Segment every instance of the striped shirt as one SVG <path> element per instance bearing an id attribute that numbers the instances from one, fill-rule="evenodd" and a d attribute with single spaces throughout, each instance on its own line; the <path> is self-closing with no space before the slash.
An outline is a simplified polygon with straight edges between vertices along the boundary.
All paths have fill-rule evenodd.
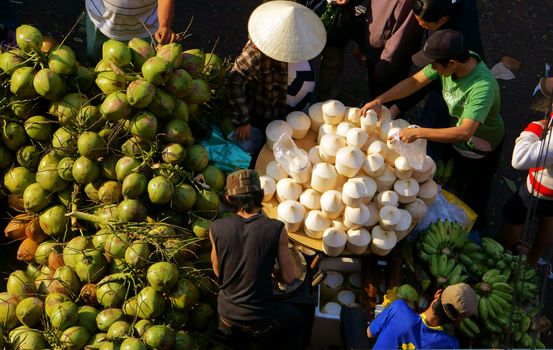
<path id="1" fill-rule="evenodd" d="M 286 101 L 287 106 L 291 109 L 297 111 L 304 111 L 308 108 L 312 98 L 315 87 L 315 73 L 309 61 L 301 61 L 303 62 L 292 63 L 288 63 L 288 83 Z"/>
<path id="2" fill-rule="evenodd" d="M 288 73 L 287 68 L 287 63 L 274 60 L 265 55 L 254 46 L 252 42 L 248 41 L 229 72 L 228 81 L 228 96 L 233 116 L 232 121 L 235 126 L 250 124 L 263 130 L 268 123 L 273 120 L 286 117 L 287 108 L 286 103 Z"/>
<path id="3" fill-rule="evenodd" d="M 106 36 L 112 39 L 121 40 L 129 40 L 133 38 L 146 38 L 154 35 L 158 28 L 158 19 L 157 15 L 158 5 L 158 0 L 85 0 L 86 9 L 91 20 L 100 31 Z"/>
<path id="4" fill-rule="evenodd" d="M 551 139 L 552 135 L 551 130 L 542 140 L 542 134 L 544 131 L 545 121 L 536 121 L 529 124 L 516 140 L 512 158 L 512 165 L 515 169 L 522 170 L 528 169 L 527 186 L 529 192 L 539 198 L 546 200 L 553 200 L 553 144 Z"/>

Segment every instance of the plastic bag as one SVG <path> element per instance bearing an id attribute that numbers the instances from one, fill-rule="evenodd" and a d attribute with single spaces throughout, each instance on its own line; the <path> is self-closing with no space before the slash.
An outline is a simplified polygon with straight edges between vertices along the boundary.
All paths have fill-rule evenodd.
<path id="1" fill-rule="evenodd" d="M 399 154 L 405 158 L 414 169 L 418 170 L 422 169 L 423 165 L 426 155 L 426 149 L 427 143 L 426 139 L 419 139 L 414 141 L 410 143 L 406 143 L 400 140 L 399 133 L 398 131 L 397 133 L 393 134 L 393 141 L 395 145 L 395 149 Z M 411 125 L 407 128 L 413 128 L 419 126 Z"/>
<path id="2" fill-rule="evenodd" d="M 444 190 L 440 189 L 433 203 L 428 207 L 425 215 L 409 236 L 410 241 L 414 240 L 418 235 L 432 224 L 440 220 L 446 220 L 457 223 L 470 230 L 477 218 L 477 214 L 456 196 Z"/>
<path id="3" fill-rule="evenodd" d="M 207 150 L 209 158 L 219 169 L 230 172 L 239 169 L 245 169 L 249 167 L 251 160 L 251 156 L 237 145 L 224 137 L 221 130 L 215 124 L 210 124 L 211 134 L 200 141 L 202 145 Z"/>
<path id="4" fill-rule="evenodd" d="M 304 183 L 310 180 L 311 176 L 311 162 L 306 152 L 297 147 L 290 134 L 284 132 L 273 145 L 273 151 L 275 159 L 283 168 L 291 178 L 301 183 Z"/>

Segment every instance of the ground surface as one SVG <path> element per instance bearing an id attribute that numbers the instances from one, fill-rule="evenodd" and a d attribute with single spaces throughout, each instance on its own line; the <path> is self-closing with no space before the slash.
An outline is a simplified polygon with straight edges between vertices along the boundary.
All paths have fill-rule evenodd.
<path id="1" fill-rule="evenodd" d="M 492 66 L 504 56 L 509 56 L 522 61 L 522 67 L 516 74 L 516 80 L 500 81 L 502 104 L 502 112 L 507 132 L 501 168 L 494 182 L 494 190 L 490 205 L 491 226 L 484 234 L 497 235 L 501 221 L 501 207 L 510 195 L 510 191 L 503 178 L 512 180 L 519 184 L 524 177 L 523 173 L 513 171 L 510 165 L 510 161 L 514 140 L 521 130 L 529 121 L 543 116 L 545 101 L 541 98 L 531 96 L 540 76 L 544 76 L 544 64 L 548 62 L 553 63 L 553 27 L 550 23 L 553 12 L 553 1 L 519 0 L 477 0 L 480 16 L 481 31 L 488 65 Z M 215 53 L 225 56 L 236 56 L 240 51 L 247 38 L 247 20 L 250 12 L 261 1 L 251 0 L 220 1 L 216 0 L 176 0 L 177 6 L 174 29 L 180 32 L 184 31 L 190 23 L 189 31 L 190 35 L 182 44 L 187 48 L 199 48 L 209 51 L 214 48 Z M 84 1 L 64 0 L 51 1 L 35 0 L 21 0 L 13 3 L 19 23 L 27 23 L 37 26 L 45 34 L 59 39 L 65 35 L 83 12 Z M 351 105 L 360 105 L 366 98 L 366 77 L 364 68 L 349 55 L 343 79 L 341 100 Z M 86 34 L 82 25 L 78 25 L 68 39 L 68 44 L 82 56 Z M 551 338 L 545 343 L 553 346 Z M 6 265 L 2 271 L 10 271 Z M 550 307 L 547 314 L 552 315 Z"/>

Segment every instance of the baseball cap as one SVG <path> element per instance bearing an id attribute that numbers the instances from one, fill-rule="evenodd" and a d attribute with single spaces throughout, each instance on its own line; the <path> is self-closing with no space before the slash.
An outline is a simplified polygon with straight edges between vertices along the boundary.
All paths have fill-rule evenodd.
<path id="1" fill-rule="evenodd" d="M 459 283 L 448 287 L 441 293 L 441 299 L 442 305 L 446 314 L 451 320 L 455 320 L 470 316 L 476 313 L 477 307 L 477 298 L 473 289 L 467 283 Z"/>
<path id="2" fill-rule="evenodd" d="M 422 50 L 412 56 L 412 61 L 416 66 L 423 67 L 438 60 L 446 60 L 455 58 L 462 54 L 465 50 L 463 35 L 457 31 L 449 29 L 439 30 L 433 33 L 427 40 L 424 45 Z"/>
<path id="3" fill-rule="evenodd" d="M 227 194 L 232 196 L 233 195 L 237 195 L 244 194 L 261 191 L 261 186 L 259 177 L 258 173 L 254 170 L 250 169 L 243 169 L 234 172 L 227 176 L 226 184 L 227 188 Z"/>

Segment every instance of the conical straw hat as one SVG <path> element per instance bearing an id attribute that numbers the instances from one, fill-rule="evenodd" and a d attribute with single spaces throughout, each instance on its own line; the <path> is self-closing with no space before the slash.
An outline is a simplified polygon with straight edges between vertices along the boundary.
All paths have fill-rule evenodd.
<path id="1" fill-rule="evenodd" d="M 326 40 L 326 31 L 319 17 L 307 7 L 291 1 L 270 1 L 257 7 L 250 16 L 248 27 L 250 38 L 258 49 L 266 55 L 276 60 L 284 62 L 299 62 L 309 60 L 317 56 L 325 46 Z"/>

